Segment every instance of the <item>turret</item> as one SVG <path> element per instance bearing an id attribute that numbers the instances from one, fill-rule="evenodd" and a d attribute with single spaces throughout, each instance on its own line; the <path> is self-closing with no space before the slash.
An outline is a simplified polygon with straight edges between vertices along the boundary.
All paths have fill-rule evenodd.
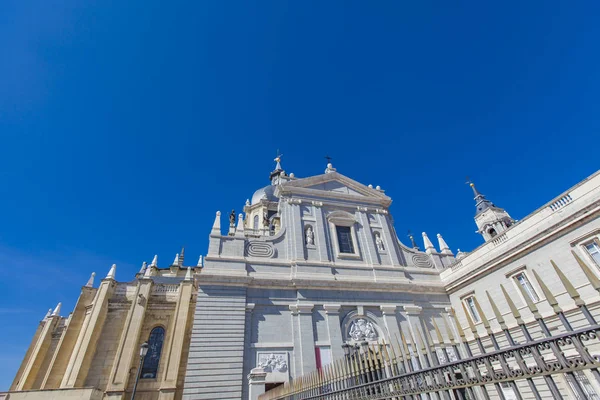
<path id="1" fill-rule="evenodd" d="M 477 233 L 480 233 L 483 237 L 485 241 L 489 241 L 506 230 L 515 223 L 515 220 L 502 208 L 496 206 L 477 190 L 474 183 L 469 183 L 475 195 L 474 199 L 476 203 L 476 213 L 474 218 L 478 228 Z"/>

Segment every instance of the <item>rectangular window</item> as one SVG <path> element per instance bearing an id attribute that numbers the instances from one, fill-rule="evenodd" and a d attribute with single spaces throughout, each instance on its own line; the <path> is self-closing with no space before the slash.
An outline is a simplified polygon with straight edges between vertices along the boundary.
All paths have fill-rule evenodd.
<path id="1" fill-rule="evenodd" d="M 348 253 L 353 254 L 354 252 L 353 241 L 352 243 L 351 227 L 345 226 L 336 226 L 337 237 L 338 241 L 339 249 L 340 253 Z"/>
<path id="2" fill-rule="evenodd" d="M 535 302 L 539 301 L 539 297 L 535 291 L 529 280 L 524 272 L 522 272 L 515 275 L 514 278 L 517 282 L 524 290 L 531 300 Z"/>
<path id="3" fill-rule="evenodd" d="M 480 318 L 477 311 L 475 304 L 474 297 L 472 296 L 468 297 L 464 300 L 467 305 L 473 319 L 475 323 L 476 323 L 480 322 Z"/>
<path id="4" fill-rule="evenodd" d="M 595 262 L 597 266 L 600 266 L 600 245 L 595 241 L 585 245 L 586 250 Z"/>

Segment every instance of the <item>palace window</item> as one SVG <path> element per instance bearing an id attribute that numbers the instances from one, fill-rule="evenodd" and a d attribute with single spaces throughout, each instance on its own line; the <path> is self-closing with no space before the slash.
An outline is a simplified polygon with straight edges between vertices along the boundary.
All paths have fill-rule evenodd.
<path id="1" fill-rule="evenodd" d="M 255 215 L 253 219 L 253 228 L 255 231 L 259 229 L 259 216 L 257 215 Z"/>
<path id="2" fill-rule="evenodd" d="M 589 254 L 596 264 L 596 265 L 600 267 L 600 246 L 598 242 L 596 241 L 592 241 L 594 242 L 586 243 L 585 248 Z"/>
<path id="3" fill-rule="evenodd" d="M 514 274 L 514 278 L 517 282 L 523 288 L 524 292 L 528 295 L 531 300 L 535 302 L 539 301 L 539 297 L 536 292 L 529 280 L 525 272 L 521 272 L 515 275 Z"/>
<path id="4" fill-rule="evenodd" d="M 480 321 L 480 317 L 477 311 L 475 304 L 475 300 L 473 296 L 471 296 L 464 299 L 464 300 L 475 323 L 481 322 Z"/>
<path id="5" fill-rule="evenodd" d="M 148 341 L 148 351 L 146 356 L 144 359 L 141 372 L 141 379 L 152 379 L 156 378 L 159 365 L 162 348 L 164 340 L 165 330 L 161 327 L 156 327 L 151 332 Z"/>
<path id="6" fill-rule="evenodd" d="M 347 226 L 336 226 L 336 230 L 339 248 L 340 253 L 345 253 L 354 254 L 354 248 L 352 240 L 351 227 Z"/>

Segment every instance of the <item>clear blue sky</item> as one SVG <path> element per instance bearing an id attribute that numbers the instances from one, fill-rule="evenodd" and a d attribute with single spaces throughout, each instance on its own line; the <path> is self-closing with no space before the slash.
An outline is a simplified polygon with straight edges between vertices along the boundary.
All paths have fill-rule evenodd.
<path id="1" fill-rule="evenodd" d="M 267 184 L 276 149 L 282 150 L 284 168 L 300 177 L 323 173 L 327 153 L 340 172 L 365 184 L 381 185 L 393 199 L 392 212 L 402 241 L 407 230 L 442 234 L 453 249 L 471 250 L 482 242 L 475 232 L 473 195 L 464 182 L 468 174 L 489 198 L 519 219 L 598 169 L 600 114 L 599 3 L 517 2 L 499 7 L 483 3 L 382 1 L 271 1 L 249 2 L 203 1 L 39 1 L 7 0 L 0 2 L 0 241 L 0 316 L 4 322 L 0 358 L 0 390 L 8 387 L 42 316 L 60 300 L 67 316 L 92 270 L 102 278 L 112 263 L 117 263 L 117 279 L 129 281 L 142 262 L 159 254 L 159 264 L 166 267 L 184 244 L 188 262 L 205 253 L 215 211 L 239 210 L 256 189 Z"/>

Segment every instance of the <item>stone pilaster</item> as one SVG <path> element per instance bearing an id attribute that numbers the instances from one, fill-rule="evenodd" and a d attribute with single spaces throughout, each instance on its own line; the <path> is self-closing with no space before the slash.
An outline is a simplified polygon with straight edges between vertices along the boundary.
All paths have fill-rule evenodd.
<path id="1" fill-rule="evenodd" d="M 340 313 L 341 305 L 339 304 L 325 304 L 323 307 L 326 313 L 329 338 L 332 360 L 342 359 L 344 355 L 343 347 L 342 349 L 343 339 L 341 329 Z"/>
<path id="2" fill-rule="evenodd" d="M 106 397 L 110 399 L 122 399 L 126 389 L 133 365 L 134 357 L 137 361 L 139 352 L 140 333 L 143 324 L 147 305 L 153 283 L 152 279 L 140 279 L 137 284 L 135 296 L 133 300 L 124 324 L 122 333 L 117 350 L 112 370 L 109 379 L 106 391 Z"/>
<path id="3" fill-rule="evenodd" d="M 296 304 L 288 306 L 292 312 L 292 317 L 295 321 L 294 326 L 295 327 L 294 344 L 295 374 L 296 377 L 306 374 L 312 371 L 316 370 L 316 363 L 312 314 L 313 304 Z"/>
<path id="4" fill-rule="evenodd" d="M 46 318 L 42 328 L 33 347 L 33 349 L 29 358 L 26 362 L 19 381 L 16 385 L 15 390 L 18 391 L 33 389 L 33 385 L 39 372 L 43 372 L 40 368 L 46 356 L 51 343 L 52 334 L 61 318 L 59 315 L 53 315 Z"/>
<path id="5" fill-rule="evenodd" d="M 417 326 L 421 332 L 422 328 L 420 326 L 420 316 L 422 309 L 422 307 L 414 305 L 409 306 L 405 306 L 403 307 L 406 314 L 406 319 L 408 323 L 410 331 L 415 341 L 411 340 L 412 344 L 412 351 L 420 357 L 421 365 L 424 369 L 426 366 L 426 359 L 427 355 L 423 354 L 418 343 L 417 335 L 420 333 L 416 331 Z M 414 366 L 417 368 L 419 366 Z"/>
<path id="6" fill-rule="evenodd" d="M 62 388 L 66 388 L 83 387 L 89 368 L 91 362 L 96 350 L 97 343 L 105 321 L 108 309 L 108 300 L 112 297 L 116 284 L 113 276 L 102 280 L 98 288 L 91 306 L 86 313 L 83 323 L 60 386 Z"/>
<path id="7" fill-rule="evenodd" d="M 68 365 L 72 353 L 82 329 L 86 316 L 86 312 L 93 303 L 97 290 L 95 288 L 84 286 L 77 302 L 74 310 L 71 314 L 65 331 L 61 337 L 48 368 L 40 389 L 55 389 L 59 387 Z"/>
<path id="8" fill-rule="evenodd" d="M 258 400 L 259 396 L 265 392 L 265 383 L 267 374 L 263 368 L 258 367 L 251 370 L 250 374 L 248 375 L 249 387 L 249 400 Z"/>
<path id="9" fill-rule="evenodd" d="M 331 261 L 334 258 L 330 256 L 329 252 L 330 246 L 327 234 L 326 227 L 328 223 L 324 215 L 321 207 L 322 203 L 313 202 L 313 209 L 315 214 L 316 222 L 315 226 L 316 242 L 315 242 L 319 256 L 319 260 L 323 262 Z"/>
<path id="10" fill-rule="evenodd" d="M 396 313 L 397 306 L 393 305 L 382 305 L 380 307 L 383 317 L 384 324 L 390 338 L 386 338 L 386 343 L 393 343 L 400 338 L 400 333 L 397 320 Z"/>
<path id="11" fill-rule="evenodd" d="M 175 398 L 175 394 L 177 387 L 177 382 L 183 351 L 184 341 L 187 330 L 188 316 L 192 297 L 193 283 L 191 280 L 183 280 L 179 286 L 179 294 L 175 311 L 169 331 L 170 338 L 166 343 L 170 343 L 163 353 L 167 360 L 160 389 L 159 400 L 170 400 Z"/>

